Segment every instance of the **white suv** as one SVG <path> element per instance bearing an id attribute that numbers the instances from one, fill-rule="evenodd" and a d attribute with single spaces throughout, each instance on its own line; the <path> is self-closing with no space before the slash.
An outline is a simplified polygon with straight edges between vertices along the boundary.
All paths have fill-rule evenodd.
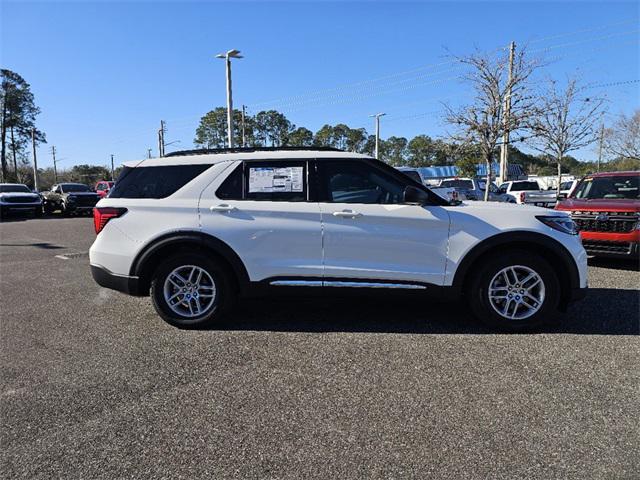
<path id="1" fill-rule="evenodd" d="M 134 295 L 150 296 L 161 318 L 180 328 L 199 327 L 219 319 L 239 296 L 308 290 L 314 287 L 334 292 L 340 289 L 409 290 L 451 299 L 465 296 L 477 317 L 492 325 L 510 330 L 529 329 L 555 317 L 555 313 L 583 294 L 587 286 L 587 257 L 570 217 L 562 212 L 485 202 L 453 205 L 397 170 L 368 156 L 327 149 L 281 149 L 187 152 L 158 159 L 128 163 L 108 197 L 101 200 L 93 212 L 97 237 L 90 251 L 91 272 L 99 285 Z"/>

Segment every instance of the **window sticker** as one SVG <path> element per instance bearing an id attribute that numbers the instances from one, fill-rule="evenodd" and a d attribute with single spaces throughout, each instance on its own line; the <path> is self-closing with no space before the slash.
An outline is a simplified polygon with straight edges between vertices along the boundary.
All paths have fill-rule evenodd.
<path id="1" fill-rule="evenodd" d="M 268 167 L 256 167 L 249 168 L 249 193 L 293 192 L 303 192 L 303 166 L 297 166 L 295 167 L 284 167 L 280 168 Z"/>

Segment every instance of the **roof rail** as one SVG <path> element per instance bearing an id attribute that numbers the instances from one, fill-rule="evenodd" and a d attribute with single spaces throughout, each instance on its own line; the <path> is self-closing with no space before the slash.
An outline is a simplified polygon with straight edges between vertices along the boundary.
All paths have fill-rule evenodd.
<path id="1" fill-rule="evenodd" d="M 343 150 L 337 148 L 320 146 L 313 147 L 305 146 L 282 146 L 280 147 L 239 147 L 227 148 L 205 149 L 197 149 L 176 151 L 168 153 L 164 157 L 169 157 L 195 155 L 231 153 L 261 152 L 280 151 L 297 151 L 301 150 L 314 151 L 333 151 L 342 152 Z"/>

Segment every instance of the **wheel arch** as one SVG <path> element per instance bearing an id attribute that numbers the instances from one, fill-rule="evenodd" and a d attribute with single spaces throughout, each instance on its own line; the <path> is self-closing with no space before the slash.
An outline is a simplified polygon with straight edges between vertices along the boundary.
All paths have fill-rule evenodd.
<path id="1" fill-rule="evenodd" d="M 534 232 L 504 232 L 484 240 L 476 245 L 464 256 L 457 269 L 452 284 L 456 292 L 464 293 L 466 283 L 470 280 L 476 264 L 481 261 L 484 256 L 503 252 L 507 249 L 534 249 L 534 252 L 542 256 L 547 261 L 558 276 L 561 287 L 561 307 L 565 309 L 571 298 L 572 291 L 579 288 L 580 284 L 578 269 L 570 252 L 558 241 L 545 235 Z"/>
<path id="2" fill-rule="evenodd" d="M 138 295 L 148 295 L 152 276 L 159 263 L 160 259 L 182 252 L 194 253 L 200 251 L 213 256 L 225 267 L 232 276 L 236 286 L 242 293 L 247 290 L 249 283 L 249 276 L 244 264 L 236 252 L 225 242 L 211 235 L 194 231 L 180 231 L 169 233 L 156 238 L 142 249 L 136 256 L 130 268 L 130 275 L 138 278 Z"/>

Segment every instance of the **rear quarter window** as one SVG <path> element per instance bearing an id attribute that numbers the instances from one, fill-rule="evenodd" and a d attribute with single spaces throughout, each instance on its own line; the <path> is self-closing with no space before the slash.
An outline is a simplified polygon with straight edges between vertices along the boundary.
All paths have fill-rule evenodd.
<path id="1" fill-rule="evenodd" d="M 199 164 L 195 165 L 176 165 L 141 167 L 124 167 L 109 195 L 110 198 L 147 198 L 158 199 L 167 197 L 171 195 L 212 166 L 212 164 Z"/>

